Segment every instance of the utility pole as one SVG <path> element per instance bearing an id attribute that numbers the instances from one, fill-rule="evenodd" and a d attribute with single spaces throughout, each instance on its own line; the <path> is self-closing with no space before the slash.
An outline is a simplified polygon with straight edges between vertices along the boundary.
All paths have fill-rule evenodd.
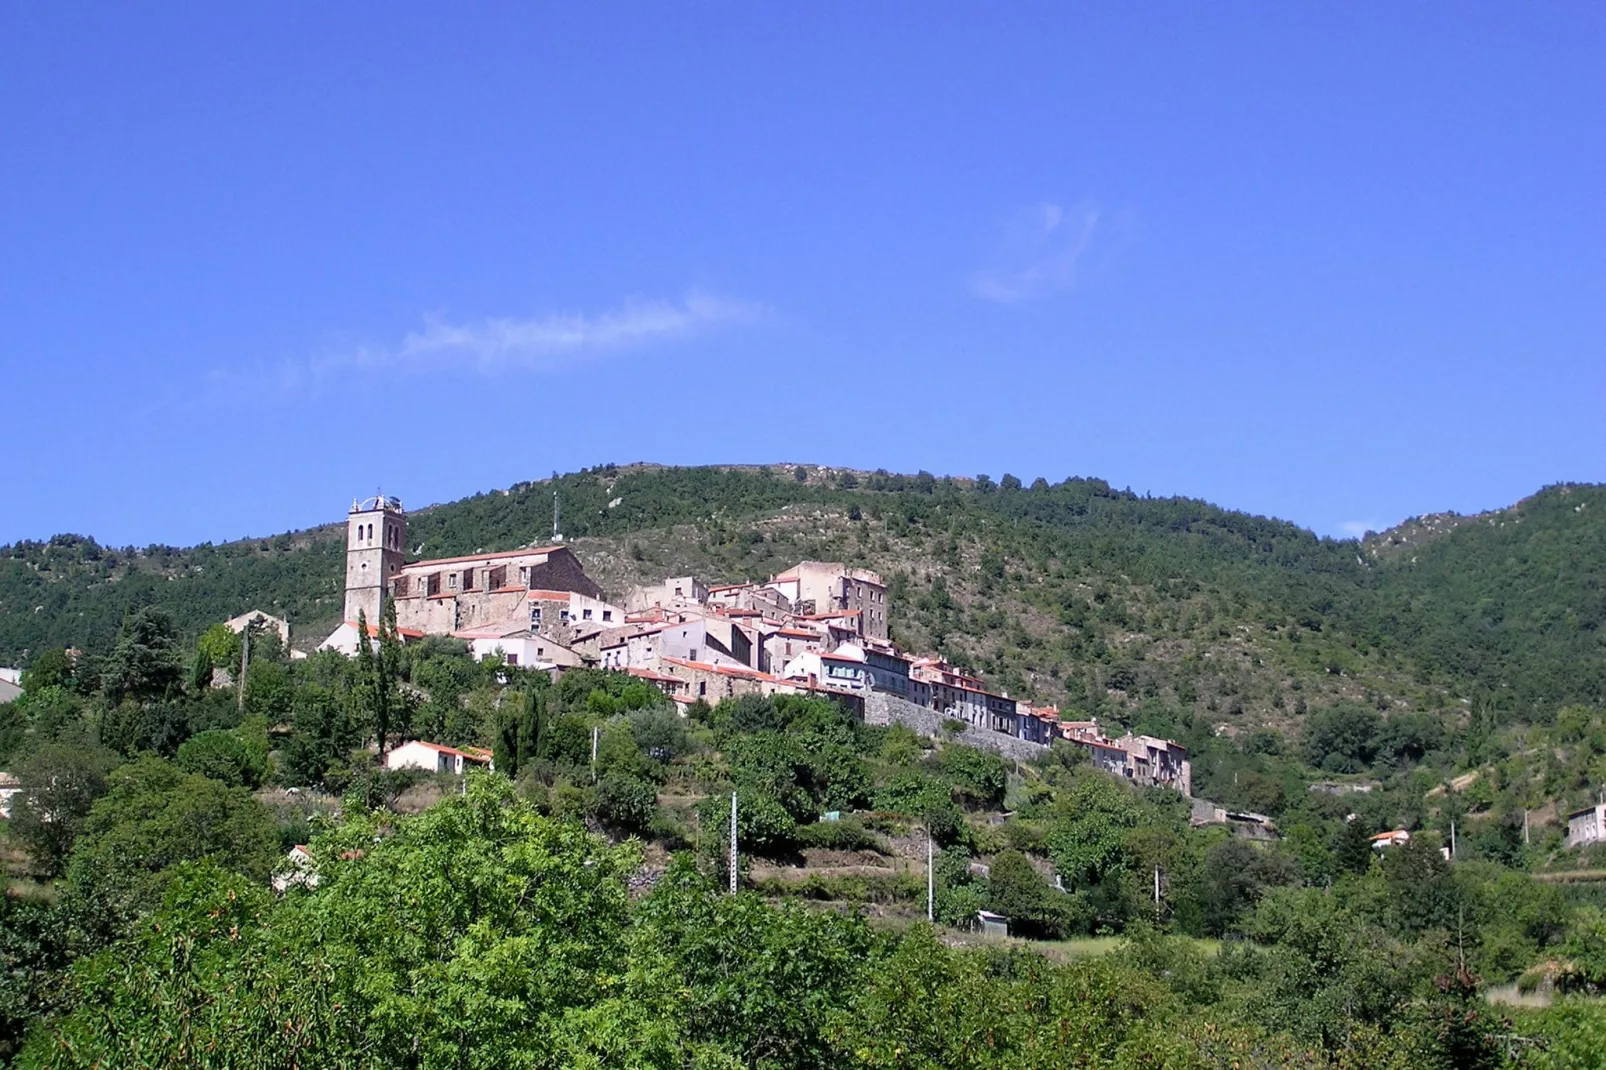
<path id="1" fill-rule="evenodd" d="M 729 850 L 729 886 L 730 894 L 735 895 L 737 891 L 738 877 L 738 839 L 737 832 L 738 812 L 737 793 L 733 790 L 731 797 L 730 835 Z"/>
<path id="2" fill-rule="evenodd" d="M 1456 823 L 1452 818 L 1451 825 L 1451 846 L 1450 855 L 1451 861 L 1454 861 L 1456 854 Z"/>
<path id="3" fill-rule="evenodd" d="M 591 759 L 591 767 L 593 775 L 593 782 L 597 782 L 597 770 L 598 748 L 600 732 L 600 726 L 594 726 L 592 734 Z"/>
<path id="4" fill-rule="evenodd" d="M 248 623 L 242 630 L 242 651 L 239 678 L 237 686 L 237 707 L 240 712 L 244 712 L 246 677 L 249 663 L 251 627 Z"/>
<path id="5" fill-rule="evenodd" d="M 1153 879 L 1153 895 L 1157 916 L 1159 912 L 1161 892 L 1160 871 L 1158 864 L 1154 866 Z"/>
<path id="6" fill-rule="evenodd" d="M 554 543 L 562 542 L 562 536 L 560 530 L 560 513 L 559 492 L 555 489 L 553 493 L 553 533 L 552 537 Z"/>
<path id="7" fill-rule="evenodd" d="M 928 825 L 927 831 L 928 837 L 927 879 L 927 891 L 928 923 L 934 923 L 934 849 L 931 831 Z"/>
<path id="8" fill-rule="evenodd" d="M 1530 837 L 1529 816 L 1528 811 L 1525 806 L 1524 813 L 1524 817 L 1523 830 L 1525 847 L 1531 843 Z"/>

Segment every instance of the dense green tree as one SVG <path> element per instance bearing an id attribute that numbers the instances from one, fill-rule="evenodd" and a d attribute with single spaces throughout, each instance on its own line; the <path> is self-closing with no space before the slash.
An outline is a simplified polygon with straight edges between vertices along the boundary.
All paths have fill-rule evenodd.
<path id="1" fill-rule="evenodd" d="M 1375 853 L 1371 843 L 1372 827 L 1359 815 L 1340 826 L 1334 847 L 1335 864 L 1341 871 L 1356 874 L 1365 873 L 1372 864 Z"/>
<path id="2" fill-rule="evenodd" d="M 72 960 L 72 924 L 64 911 L 49 902 L 9 895 L 0 896 L 0 1060 L 10 1060 L 20 1047 L 28 1029 L 46 1015 L 68 1007 L 71 994 L 62 975 Z"/>
<path id="3" fill-rule="evenodd" d="M 59 874 L 94 803 L 107 789 L 107 776 L 117 764 L 117 756 L 103 749 L 72 745 L 46 744 L 29 753 L 15 769 L 20 790 L 13 800 L 8 835 L 28 854 L 33 872 L 47 878 Z"/>
<path id="4" fill-rule="evenodd" d="M 498 711 L 496 736 L 493 747 L 494 759 L 497 769 L 513 780 L 517 780 L 521 771 L 542 756 L 542 739 L 546 700 L 543 690 L 532 687 L 522 695 L 505 702 Z"/>
<path id="5" fill-rule="evenodd" d="M 212 868 L 178 869 L 171 876 L 167 912 L 126 947 L 83 963 L 75 973 L 84 997 L 77 1010 L 39 1038 L 38 1058 L 69 1065 L 192 1065 L 201 1055 L 217 1066 L 562 1066 L 588 1063 L 582 1055 L 626 1009 L 608 994 L 620 991 L 626 974 L 627 876 L 639 859 L 627 849 L 610 848 L 577 826 L 543 819 L 511 799 L 507 782 L 476 776 L 466 797 L 452 797 L 421 816 L 399 823 L 350 819 L 317 846 L 318 888 L 298 891 L 276 906 L 262 887 Z M 635 1040 L 650 1051 L 656 1041 L 648 1032 Z"/>
<path id="6" fill-rule="evenodd" d="M 195 735 L 179 747 L 175 760 L 176 765 L 187 772 L 205 776 L 228 785 L 253 789 L 260 786 L 268 770 L 268 739 L 265 721 L 259 720 L 235 730 L 211 729 Z"/>
<path id="7" fill-rule="evenodd" d="M 1238 839 L 1226 839 L 1207 849 L 1192 894 L 1200 906 L 1204 930 L 1211 935 L 1219 935 L 1236 930 L 1269 888 L 1297 883 L 1299 878 L 1297 862 L 1277 851 L 1255 846 Z"/>
<path id="8" fill-rule="evenodd" d="M 26 737 L 29 726 L 28 711 L 25 703 L 16 700 L 0 704 L 0 766 L 8 765 Z"/>
<path id="9" fill-rule="evenodd" d="M 988 909 L 1009 917 L 1011 933 L 1055 939 L 1084 920 L 1079 900 L 1050 886 L 1025 855 L 1017 851 L 1006 851 L 994 856 L 988 878 Z"/>
<path id="10" fill-rule="evenodd" d="M 176 627 L 171 616 L 163 610 L 147 607 L 136 612 L 127 619 L 103 667 L 103 685 L 110 701 L 115 704 L 128 700 L 143 702 L 170 698 L 179 693 L 183 685 L 183 667 Z"/>
<path id="11" fill-rule="evenodd" d="M 641 907 L 630 992 L 642 1001 L 662 1000 L 668 992 L 684 994 L 674 1008 L 690 1040 L 716 1044 L 740 1065 L 800 1069 L 841 1063 L 830 1042 L 835 1009 L 852 1000 L 869 965 L 875 940 L 862 918 L 834 916 L 789 905 L 776 911 L 754 895 L 723 896 L 684 859 L 676 861 Z"/>
<path id="12" fill-rule="evenodd" d="M 264 884 L 279 861 L 278 840 L 270 813 L 244 790 L 182 769 L 157 757 L 144 757 L 111 773 L 108 790 L 85 817 L 64 877 L 86 922 L 110 938 L 134 917 L 157 908 L 171 879 L 170 868 L 180 863 L 206 860 Z"/>
<path id="13" fill-rule="evenodd" d="M 1308 758 L 1312 765 L 1329 771 L 1351 773 L 1360 771 L 1370 763 L 1377 752 L 1382 722 L 1374 711 L 1353 703 L 1340 703 L 1331 707 L 1313 712 L 1309 717 L 1306 726 L 1306 746 Z"/>
<path id="14" fill-rule="evenodd" d="M 627 771 L 611 771 L 601 777 L 597 787 L 599 816 L 612 827 L 629 832 L 640 832 L 646 830 L 657 810 L 656 789 L 652 782 Z"/>
<path id="15" fill-rule="evenodd" d="M 1464 906 L 1462 891 L 1454 880 L 1436 837 L 1418 834 L 1405 843 L 1383 851 L 1382 870 L 1390 895 L 1391 912 L 1394 923 L 1404 932 L 1417 933 L 1434 928 L 1454 932 L 1462 926 L 1461 910 Z"/>
<path id="16" fill-rule="evenodd" d="M 283 777 L 290 786 L 320 785 L 324 783 L 331 770 L 344 767 L 352 751 L 361 744 L 363 730 L 345 696 L 321 684 L 310 681 L 297 689 L 294 699 L 292 732 L 283 749 Z"/>
<path id="17" fill-rule="evenodd" d="M 42 651 L 31 660 L 21 679 L 21 685 L 24 691 L 32 693 L 50 687 L 71 688 L 75 685 L 74 661 L 63 648 L 53 647 Z"/>
<path id="18" fill-rule="evenodd" d="M 999 755 L 966 747 L 950 747 L 944 749 L 939 760 L 941 770 L 968 802 L 981 807 L 996 807 L 1002 804 L 1008 776 L 1008 766 Z"/>
<path id="19" fill-rule="evenodd" d="M 379 625 L 377 650 L 371 638 L 366 615 L 360 611 L 358 623 L 359 641 L 356 664 L 356 694 L 359 707 L 365 715 L 381 757 L 385 755 L 392 731 L 408 722 L 406 703 L 401 688 L 402 647 L 397 629 L 394 600 L 387 598 Z"/>

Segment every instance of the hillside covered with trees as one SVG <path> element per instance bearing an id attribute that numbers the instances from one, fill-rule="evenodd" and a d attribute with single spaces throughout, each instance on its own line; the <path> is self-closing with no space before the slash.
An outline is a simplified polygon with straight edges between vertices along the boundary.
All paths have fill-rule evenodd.
<path id="1" fill-rule="evenodd" d="M 1075 707 L 1149 702 L 1227 723 L 1286 723 L 1318 698 L 1347 698 L 1416 710 L 1454 710 L 1478 698 L 1512 721 L 1543 722 L 1567 702 L 1606 702 L 1606 585 L 1606 489 L 1576 486 L 1550 488 L 1508 510 L 1412 543 L 1410 553 L 1373 554 L 1356 542 L 1321 539 L 1288 523 L 1223 510 L 1195 500 L 1142 498 L 1095 480 L 947 479 L 847 472 L 808 467 L 693 469 L 608 466 L 413 512 L 408 519 L 412 557 L 440 556 L 540 543 L 550 529 L 552 492 L 561 494 L 567 533 L 590 572 L 616 595 L 633 582 L 692 571 L 713 582 L 763 578 L 804 557 L 845 560 L 880 570 L 893 583 L 892 628 L 910 649 L 936 649 L 1022 695 Z M 302 642 L 314 642 L 339 623 L 342 530 L 338 526 L 214 546 L 111 549 L 79 535 L 0 547 L 0 660 L 15 664 L 48 647 L 104 645 L 130 613 L 151 604 L 166 609 L 187 635 L 253 607 L 289 618 Z"/>
<path id="2" fill-rule="evenodd" d="M 0 908 L 0 1055 L 19 1065 L 821 1067 L 1586 1066 L 1606 1044 L 1606 917 L 1597 884 L 1556 880 L 1599 868 L 1606 847 L 1564 852 L 1558 817 L 1606 785 L 1606 703 L 1602 697 L 1601 488 L 1556 486 L 1502 512 L 1353 543 L 1190 501 L 1141 498 L 1096 481 L 961 480 L 779 466 L 742 469 L 602 468 L 409 514 L 414 557 L 508 548 L 543 540 L 556 487 L 576 552 L 607 591 L 690 571 L 713 582 L 765 577 L 803 558 L 850 560 L 889 578 L 893 636 L 913 650 L 937 650 L 1017 694 L 1185 743 L 1198 796 L 1271 816 L 1277 838 L 1258 843 L 1191 822 L 1187 799 L 1107 778 L 1066 743 L 1018 765 L 945 739 L 865 725 L 830 702 L 783 697 L 694 705 L 686 718 L 642 680 L 588 669 L 549 676 L 470 657 L 463 643 L 438 637 L 401 645 L 389 624 L 354 660 L 327 652 L 294 661 L 271 633 L 253 634 L 251 667 L 240 687 L 214 688 L 213 668 L 238 666 L 241 640 L 216 623 L 252 607 L 287 615 L 309 646 L 333 626 L 342 569 L 338 527 L 192 550 L 112 550 L 72 536 L 0 550 L 0 659 L 23 664 L 25 696 L 0 706 L 0 762 L 19 782 L 5 836 L 12 885 Z M 494 751 L 497 772 L 461 780 L 383 768 L 376 754 L 404 737 Z M 1483 998 L 1501 984 L 1558 994 L 1554 1007 L 1514 1010 Z M 724 895 L 731 793 L 739 805 L 740 895 Z M 979 909 L 1008 915 L 1016 940 L 1000 945 L 968 932 Z M 925 925 L 927 839 L 934 845 L 934 928 Z M 1410 843 L 1378 852 L 1371 834 L 1408 828 Z"/>

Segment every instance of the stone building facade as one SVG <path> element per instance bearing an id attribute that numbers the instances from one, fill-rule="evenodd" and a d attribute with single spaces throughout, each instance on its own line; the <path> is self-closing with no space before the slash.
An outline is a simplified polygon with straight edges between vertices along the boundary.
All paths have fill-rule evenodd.
<path id="1" fill-rule="evenodd" d="M 624 610 L 605 602 L 601 588 L 586 575 L 577 557 L 567 546 L 557 545 L 406 563 L 406 515 L 400 501 L 390 496 L 353 502 L 347 521 L 344 623 L 324 644 L 335 649 L 355 648 L 358 615 L 377 627 L 387 595 L 394 601 L 398 626 L 404 634 L 451 634 L 518 622 L 567 646 L 573 630 L 592 621 L 601 628 L 623 623 Z"/>

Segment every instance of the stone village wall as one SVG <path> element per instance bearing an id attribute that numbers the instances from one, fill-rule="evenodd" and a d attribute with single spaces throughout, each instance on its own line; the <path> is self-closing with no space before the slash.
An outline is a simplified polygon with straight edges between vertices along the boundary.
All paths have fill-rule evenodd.
<path id="1" fill-rule="evenodd" d="M 942 713 L 883 692 L 873 692 L 865 695 L 865 723 L 875 725 L 903 724 L 922 736 L 930 738 L 950 738 L 967 746 L 994 751 L 1012 759 L 1029 760 L 1043 755 L 1049 749 L 1043 745 L 970 725 L 955 736 L 949 736 L 945 728 L 948 718 Z"/>

